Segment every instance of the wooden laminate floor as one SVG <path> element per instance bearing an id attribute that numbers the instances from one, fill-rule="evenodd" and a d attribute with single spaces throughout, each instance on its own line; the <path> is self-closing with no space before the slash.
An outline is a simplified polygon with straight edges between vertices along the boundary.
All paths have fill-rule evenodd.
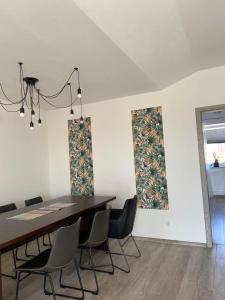
<path id="1" fill-rule="evenodd" d="M 142 254 L 141 259 L 129 258 L 131 269 L 131 274 L 126 274 L 116 269 L 115 275 L 102 274 L 98 274 L 100 290 L 100 294 L 97 296 L 89 294 L 84 295 L 86 300 L 132 300 L 136 299 L 141 300 L 221 300 L 225 299 L 225 246 L 216 244 L 212 250 L 200 247 L 162 244 L 148 241 L 138 241 Z M 45 296 L 42 291 L 43 279 L 39 276 L 31 276 L 22 282 L 20 292 L 20 300 L 42 300 L 53 299 L 48 296 Z M 4 299 L 11 300 L 15 298 L 15 281 L 10 279 L 4 278 Z M 87 271 L 82 271 L 82 279 L 85 287 L 93 287 L 93 278 L 91 273 Z M 72 284 L 77 284 L 77 280 L 73 276 L 72 269 L 68 269 L 66 276 L 66 282 Z M 5 271 L 10 269 L 10 255 L 4 255 L 3 264 Z M 107 258 L 101 252 L 96 255 L 96 261 L 101 261 Z M 114 257 L 115 263 L 122 264 L 123 263 L 120 257 Z M 58 291 L 58 276 L 57 273 L 54 277 L 55 285 Z M 133 252 L 132 244 L 127 244 L 127 251 Z M 73 295 L 73 291 L 66 290 L 64 291 Z"/>
<path id="2" fill-rule="evenodd" d="M 213 243 L 216 244 L 225 245 L 225 196 L 221 197 L 217 196 L 210 199 L 210 207 L 211 219 L 212 233 Z"/>

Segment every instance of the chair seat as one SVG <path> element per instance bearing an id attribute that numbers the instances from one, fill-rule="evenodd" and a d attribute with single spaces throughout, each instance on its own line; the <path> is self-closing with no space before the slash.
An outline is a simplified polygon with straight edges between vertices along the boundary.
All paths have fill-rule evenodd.
<path id="1" fill-rule="evenodd" d="M 48 249 L 42 252 L 38 255 L 30 260 L 26 262 L 16 269 L 19 270 L 17 271 L 26 270 L 39 269 L 45 266 L 48 260 L 50 255 L 51 249 Z"/>

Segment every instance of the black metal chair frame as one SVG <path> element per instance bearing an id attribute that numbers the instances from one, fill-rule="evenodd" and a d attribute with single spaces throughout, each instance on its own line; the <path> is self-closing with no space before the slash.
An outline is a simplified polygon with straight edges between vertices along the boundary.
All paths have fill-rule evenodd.
<path id="1" fill-rule="evenodd" d="M 112 209 L 112 216 L 114 212 L 116 219 L 112 218 L 112 226 L 116 226 L 117 230 L 119 230 L 112 234 L 109 233 L 109 238 L 111 238 L 111 236 L 116 236 L 112 239 L 117 239 L 120 249 L 120 253 L 116 252 L 111 252 L 112 255 L 119 255 L 124 257 L 125 265 L 126 263 L 126 267 L 125 269 L 117 265 L 114 265 L 114 267 L 126 273 L 130 273 L 130 268 L 127 257 L 133 257 L 137 258 L 141 257 L 141 253 L 139 248 L 132 234 L 133 227 L 136 213 L 137 203 L 137 196 L 132 197 L 134 198 L 128 199 L 126 201 L 123 209 Z M 125 253 L 124 248 L 124 247 L 130 239 L 133 243 L 138 253 L 137 255 L 133 255 Z M 125 241 L 123 243 L 122 241 L 125 237 Z M 122 227 L 120 230 L 120 225 Z"/>
<path id="2" fill-rule="evenodd" d="M 30 260 L 24 265 L 17 269 L 18 276 L 17 277 L 16 298 L 14 299 L 18 300 L 20 283 L 24 278 L 20 278 L 23 273 L 29 275 L 33 274 L 38 275 L 44 276 L 44 281 L 43 290 L 46 295 L 52 295 L 53 299 L 56 300 L 56 296 L 72 299 L 76 299 L 80 300 L 84 299 L 84 292 L 82 283 L 77 262 L 75 256 L 75 249 L 78 244 L 79 229 L 80 223 L 80 218 L 76 224 L 66 227 L 59 229 L 56 235 L 55 241 L 51 250 L 50 249 L 46 250 L 39 255 L 35 258 Z M 74 264 L 78 278 L 80 288 L 75 288 L 81 292 L 81 297 L 75 296 L 71 296 L 66 294 L 60 293 L 56 293 L 55 291 L 51 273 L 59 271 L 61 273 L 63 269 L 69 266 L 73 260 Z M 51 291 L 46 288 L 47 277 L 50 283 Z M 68 252 L 63 252 L 65 241 L 67 245 L 66 248 L 71 250 Z M 72 236 L 76 239 L 72 245 L 70 241 L 73 241 Z M 35 260 L 36 259 L 36 268 L 35 265 Z M 63 255 L 60 254 L 63 253 Z"/>
<path id="3" fill-rule="evenodd" d="M 96 250 L 101 250 L 108 254 L 110 259 L 110 264 L 100 265 L 95 265 L 93 262 L 93 266 L 96 272 L 104 273 L 108 274 L 113 275 L 115 270 L 114 271 L 114 266 L 112 256 L 112 252 L 109 251 L 109 244 L 108 240 L 103 244 L 104 249 L 98 249 Z M 91 256 L 89 253 L 89 265 L 90 263 L 91 257 L 92 254 L 92 261 L 94 257 L 94 255 L 93 250 L 95 250 L 96 249 L 89 248 L 82 248 L 81 246 L 80 251 L 80 268 L 83 270 L 92 270 L 92 268 L 84 266 L 82 263 L 83 250 L 84 251 L 85 249 L 89 250 L 90 249 L 92 250 Z M 111 271 L 99 269 L 100 268 L 108 267 L 109 266 L 113 267 Z"/>
<path id="4" fill-rule="evenodd" d="M 44 276 L 44 282 L 43 286 L 44 294 L 50 296 L 52 296 L 54 300 L 56 300 L 56 296 L 59 297 L 67 298 L 72 299 L 83 300 L 84 298 L 84 291 L 82 283 L 78 265 L 76 261 L 77 260 L 74 260 L 76 271 L 78 277 L 79 285 L 80 283 L 80 288 L 74 287 L 72 288 L 82 292 L 82 296 L 81 297 L 77 297 L 68 295 L 61 293 L 56 293 L 55 290 L 53 280 L 51 274 L 46 272 L 30 271 L 18 271 L 17 281 L 16 294 L 16 300 L 18 300 L 18 296 L 20 284 L 21 281 L 28 276 L 33 274 L 35 275 L 39 275 Z M 47 281 L 47 277 L 49 279 L 50 287 L 51 287 L 51 291 L 48 290 L 46 286 Z M 27 275 L 22 278 L 21 277 L 22 273 L 27 274 Z"/>
<path id="5" fill-rule="evenodd" d="M 88 268 L 82 267 L 84 268 L 79 267 L 83 270 L 91 270 L 93 273 L 96 289 L 95 290 L 91 290 L 83 287 L 83 291 L 89 293 L 91 293 L 97 295 L 99 292 L 99 286 L 97 278 L 97 273 L 96 275 L 97 270 L 95 268 L 93 260 L 93 252 L 91 248 L 88 249 L 88 250 L 90 262 L 90 268 Z M 76 290 L 80 290 L 80 288 L 74 287 L 63 283 L 63 270 L 61 270 L 60 275 L 60 287 L 62 288 L 66 288 Z M 101 272 L 104 270 L 100 270 Z"/>
<path id="6" fill-rule="evenodd" d="M 111 255 L 116 255 L 125 257 L 124 258 L 124 259 L 127 269 L 122 268 L 117 265 L 114 265 L 114 267 L 120 270 L 126 272 L 124 273 L 129 273 L 130 271 L 130 267 L 127 258 L 128 257 L 140 258 L 141 257 L 141 253 L 139 248 L 132 234 L 130 234 L 130 235 L 123 243 L 118 239 L 117 239 L 121 252 L 122 253 L 115 252 L 111 252 Z M 138 253 L 137 255 L 133 255 L 126 253 L 125 252 L 123 247 L 126 245 L 129 240 L 132 240 L 135 247 Z"/>
<path id="7" fill-rule="evenodd" d="M 109 254 L 109 256 L 111 264 L 102 265 L 98 265 L 98 266 L 94 264 L 94 259 L 93 250 L 102 245 L 107 246 L 107 251 L 109 247 L 107 236 L 108 228 L 108 224 L 105 226 L 107 226 L 106 231 L 106 238 L 99 243 L 94 243 L 93 241 L 89 242 L 91 234 L 95 235 L 95 229 L 96 231 L 98 224 L 96 227 L 97 220 L 100 215 L 108 214 L 108 218 L 109 216 L 110 210 L 106 210 L 104 211 L 100 211 L 96 213 L 93 221 L 91 232 L 89 236 L 88 240 L 80 245 L 80 268 L 83 270 L 89 270 L 93 272 L 94 279 L 96 288 L 93 290 L 87 289 L 83 287 L 83 291 L 97 295 L 99 292 L 99 286 L 97 278 L 97 272 L 106 273 L 111 275 L 114 274 L 114 266 L 112 258 L 110 251 L 105 252 Z M 89 258 L 89 265 L 90 266 L 86 267 L 82 265 L 82 260 L 83 250 L 86 250 L 84 249 L 88 250 Z M 60 277 L 60 287 L 64 288 L 73 289 L 80 290 L 78 289 L 65 284 L 62 281 L 63 273 L 61 270 Z M 112 266 L 112 271 L 103 270 L 98 268 L 106 267 L 108 266 Z"/>
<path id="8" fill-rule="evenodd" d="M 17 269 L 16 259 L 16 255 L 15 250 L 12 250 L 11 253 L 12 253 L 13 261 L 14 270 L 14 274 L 10 275 L 12 274 L 2 273 L 1 274 L 2 276 L 10 278 L 15 279 L 17 278 L 16 267 Z"/>

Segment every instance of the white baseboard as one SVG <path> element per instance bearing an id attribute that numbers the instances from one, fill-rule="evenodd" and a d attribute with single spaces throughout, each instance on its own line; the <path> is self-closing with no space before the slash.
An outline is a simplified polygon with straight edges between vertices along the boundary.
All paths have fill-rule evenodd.
<path id="1" fill-rule="evenodd" d="M 208 244 L 204 243 L 191 242 L 181 241 L 165 239 L 151 238 L 145 237 L 135 236 L 135 239 L 143 241 L 147 241 L 157 243 L 176 245 L 191 246 L 203 247 L 206 248 Z"/>

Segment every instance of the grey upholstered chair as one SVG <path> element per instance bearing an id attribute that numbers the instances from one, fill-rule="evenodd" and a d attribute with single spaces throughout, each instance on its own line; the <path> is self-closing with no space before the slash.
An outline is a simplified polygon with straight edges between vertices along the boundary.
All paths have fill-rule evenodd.
<path id="1" fill-rule="evenodd" d="M 44 202 L 43 201 L 43 200 L 41 196 L 39 196 L 37 197 L 25 200 L 25 207 L 30 206 Z M 50 246 L 51 248 L 51 241 L 50 234 L 47 234 L 48 238 L 48 243 L 45 242 L 45 236 L 43 236 L 43 241 L 42 239 L 43 246 Z M 25 252 L 25 256 L 28 257 L 33 257 L 34 255 L 29 254 L 28 251 L 28 243 L 26 243 Z M 38 252 L 40 253 L 40 246 L 39 239 L 35 240 L 37 241 Z"/>
<path id="2" fill-rule="evenodd" d="M 96 288 L 95 290 L 91 290 L 84 288 L 82 289 L 86 292 L 92 293 L 97 295 L 99 291 L 99 287 L 96 272 L 102 272 L 112 274 L 114 273 L 114 268 L 112 259 L 111 254 L 110 252 L 106 252 L 109 254 L 111 264 L 109 265 L 102 265 L 98 266 L 94 265 L 93 258 L 93 249 L 102 245 L 106 244 L 107 248 L 109 247 L 108 242 L 108 234 L 109 224 L 110 210 L 108 209 L 106 210 L 100 211 L 95 214 L 90 233 L 88 236 L 86 241 L 80 244 L 81 251 L 80 260 L 80 265 L 81 269 L 90 270 L 93 272 Z M 84 248 L 88 250 L 90 267 L 83 267 L 82 264 L 82 256 Z M 74 289 L 73 287 L 66 285 L 62 283 L 62 273 L 61 271 L 60 282 L 60 286 L 64 288 L 70 288 Z M 112 271 L 107 271 L 99 269 L 100 267 L 104 267 L 105 266 L 110 266 L 112 267 Z"/>
<path id="3" fill-rule="evenodd" d="M 14 203 L 10 203 L 5 205 L 0 206 L 0 214 L 15 210 L 17 209 L 16 204 Z M 16 264 L 16 260 L 17 248 L 16 250 L 12 250 L 13 263 L 14 269 L 16 269 L 17 265 Z M 2 273 L 3 276 L 8 277 L 14 279 L 16 279 L 16 273 L 14 270 L 14 274 L 13 275 L 4 273 Z"/>
<path id="4" fill-rule="evenodd" d="M 79 240 L 80 218 L 75 224 L 65 227 L 60 228 L 56 233 L 53 243 L 52 248 L 46 250 L 37 256 L 28 261 L 21 266 L 17 270 L 18 274 L 17 281 L 16 296 L 16 300 L 18 299 L 20 282 L 22 273 L 29 274 L 35 274 L 44 276 L 44 291 L 46 295 L 52 295 L 54 300 L 56 300 L 56 296 L 77 299 L 84 299 L 84 293 L 78 265 L 76 259 L 76 254 L 78 246 Z M 72 262 L 74 263 L 80 286 L 81 296 L 79 297 L 71 296 L 64 294 L 60 294 L 55 292 L 53 281 L 51 275 L 54 272 L 60 271 L 72 264 Z M 46 283 L 47 279 L 49 280 L 51 291 L 46 290 Z"/>

